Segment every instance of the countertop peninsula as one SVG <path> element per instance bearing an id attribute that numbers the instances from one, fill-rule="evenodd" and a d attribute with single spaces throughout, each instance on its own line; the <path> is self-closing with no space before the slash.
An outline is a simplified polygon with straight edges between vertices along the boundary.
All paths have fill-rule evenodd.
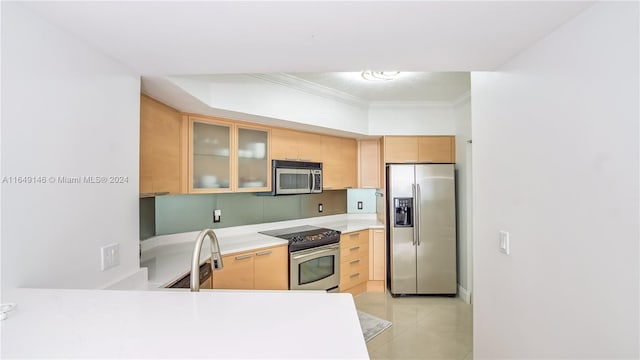
<path id="1" fill-rule="evenodd" d="M 367 359 L 368 355 L 352 297 L 348 294 L 334 294 L 317 291 L 247 291 L 217 290 L 196 292 L 182 291 L 129 291 L 107 290 L 33 289 L 16 289 L 3 294 L 3 298 L 18 304 L 0 324 L 2 332 L 1 358 L 173 358 L 260 359 L 264 358 L 291 359 L 321 358 L 326 359 Z"/>

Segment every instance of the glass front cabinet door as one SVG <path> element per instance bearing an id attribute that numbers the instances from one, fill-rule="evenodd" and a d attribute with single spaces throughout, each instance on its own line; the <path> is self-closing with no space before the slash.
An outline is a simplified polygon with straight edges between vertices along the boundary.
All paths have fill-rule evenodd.
<path id="1" fill-rule="evenodd" d="M 270 177 L 269 130 L 264 128 L 237 126 L 237 172 L 238 174 L 237 191 L 266 191 L 270 189 Z"/>
<path id="2" fill-rule="evenodd" d="M 270 128 L 254 126 L 246 126 L 230 121 L 215 119 L 189 117 L 189 161 L 188 180 L 190 193 L 245 192 L 253 192 L 270 191 L 271 187 L 270 140 Z"/>
<path id="3" fill-rule="evenodd" d="M 190 157 L 189 176 L 190 192 L 194 193 L 205 192 L 213 192 L 232 191 L 232 186 L 232 137 L 233 123 L 216 122 L 206 119 L 190 118 Z"/>

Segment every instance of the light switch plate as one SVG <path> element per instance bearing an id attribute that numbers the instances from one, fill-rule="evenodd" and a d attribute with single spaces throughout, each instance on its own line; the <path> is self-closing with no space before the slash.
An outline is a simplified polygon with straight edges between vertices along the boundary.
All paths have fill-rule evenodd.
<path id="1" fill-rule="evenodd" d="M 101 271 L 105 271 L 119 265 L 119 246 L 118 242 L 113 244 L 107 245 L 101 248 Z"/>
<path id="2" fill-rule="evenodd" d="M 499 238 L 498 243 L 499 251 L 505 254 L 509 255 L 510 253 L 510 246 L 509 242 L 510 242 L 509 236 L 509 232 L 505 231 L 499 231 Z"/>

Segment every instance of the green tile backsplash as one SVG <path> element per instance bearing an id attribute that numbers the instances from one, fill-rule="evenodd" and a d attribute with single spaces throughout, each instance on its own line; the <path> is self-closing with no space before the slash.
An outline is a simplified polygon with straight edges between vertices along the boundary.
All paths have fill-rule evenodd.
<path id="1" fill-rule="evenodd" d="M 150 199 L 141 199 L 140 211 L 141 229 L 141 241 L 151 236 L 149 230 L 142 231 L 143 221 L 147 230 L 152 222 L 152 218 L 155 214 L 155 235 L 161 235 L 200 230 L 206 228 L 220 228 L 269 222 L 297 219 L 310 217 L 343 214 L 347 212 L 347 190 L 335 190 L 311 195 L 261 196 L 251 193 L 205 194 L 169 195 L 155 197 L 155 208 L 142 201 Z M 214 209 L 220 209 L 222 214 L 220 223 L 213 223 L 213 213 Z M 322 213 L 318 212 L 318 203 L 322 203 L 324 208 Z"/>

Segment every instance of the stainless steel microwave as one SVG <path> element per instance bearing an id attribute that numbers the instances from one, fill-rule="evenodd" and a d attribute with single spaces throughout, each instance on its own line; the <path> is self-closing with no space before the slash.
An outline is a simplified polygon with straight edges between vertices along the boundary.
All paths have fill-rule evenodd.
<path id="1" fill-rule="evenodd" d="M 273 186 L 272 195 L 308 194 L 313 193 L 322 193 L 322 163 L 314 162 L 309 162 L 282 160 L 272 160 L 272 166 Z"/>

